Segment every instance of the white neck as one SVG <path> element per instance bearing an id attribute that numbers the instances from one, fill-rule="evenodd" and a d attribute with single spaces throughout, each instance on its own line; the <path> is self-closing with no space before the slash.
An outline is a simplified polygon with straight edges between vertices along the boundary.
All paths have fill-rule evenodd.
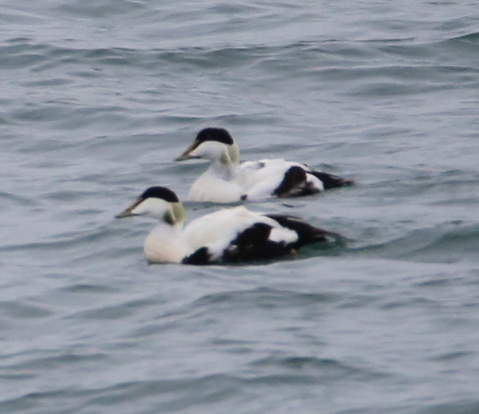
<path id="1" fill-rule="evenodd" d="M 239 165 L 239 149 L 235 142 L 231 145 L 227 145 L 214 141 L 207 141 L 201 144 L 190 154 L 194 157 L 197 157 L 209 160 L 211 162 L 209 170 L 218 176 L 229 181 L 233 177 L 236 172 Z"/>
<path id="2" fill-rule="evenodd" d="M 228 164 L 224 163 L 219 160 L 215 160 L 210 163 L 209 171 L 213 173 L 217 176 L 222 178 L 228 181 L 232 180 L 237 172 L 238 168 L 238 164 Z"/>

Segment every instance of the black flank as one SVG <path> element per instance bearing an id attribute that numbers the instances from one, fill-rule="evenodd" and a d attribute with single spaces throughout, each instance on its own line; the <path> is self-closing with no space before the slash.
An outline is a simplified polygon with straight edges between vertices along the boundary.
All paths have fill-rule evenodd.
<path id="1" fill-rule="evenodd" d="M 189 256 L 185 257 L 182 261 L 183 264 L 198 265 L 205 265 L 210 263 L 211 256 L 207 248 L 205 247 L 201 247 Z"/>
<path id="2" fill-rule="evenodd" d="M 291 166 L 287 171 L 284 176 L 283 180 L 273 193 L 273 195 L 276 195 L 280 197 L 306 195 L 311 193 L 304 194 L 305 189 L 304 185 L 306 181 L 306 173 L 301 167 L 297 166 Z"/>
<path id="3" fill-rule="evenodd" d="M 260 260 L 267 260 L 286 255 L 292 251 L 291 247 L 284 244 L 275 242 L 268 240 L 272 227 L 264 223 L 255 223 L 253 226 L 240 233 L 230 246 L 224 253 L 223 260 L 229 262 L 249 261 Z"/>

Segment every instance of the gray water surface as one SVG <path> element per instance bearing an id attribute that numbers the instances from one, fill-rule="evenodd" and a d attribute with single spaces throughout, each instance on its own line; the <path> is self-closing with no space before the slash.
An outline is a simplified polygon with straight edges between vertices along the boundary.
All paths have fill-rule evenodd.
<path id="1" fill-rule="evenodd" d="M 5 413 L 87 414 L 100 413 L 197 413 L 474 414 L 479 411 L 479 220 L 477 212 L 479 197 L 479 6 L 478 2 L 418 1 L 195 2 L 102 0 L 46 1 L 4 1 L 0 6 L 0 137 L 1 141 L 0 234 L 0 412 Z M 238 266 L 147 265 L 141 244 L 154 223 L 148 219 L 114 220 L 115 216 L 149 185 L 167 185 L 185 201 L 190 184 L 206 165 L 172 162 L 205 126 L 225 126 L 239 142 L 243 160 L 281 156 L 357 180 L 357 186 L 302 199 L 274 200 L 249 205 L 253 210 L 294 213 L 317 225 L 346 235 L 345 247 L 328 250 L 305 249 L 296 260 Z M 189 219 L 216 210 L 216 205 L 185 202 Z"/>

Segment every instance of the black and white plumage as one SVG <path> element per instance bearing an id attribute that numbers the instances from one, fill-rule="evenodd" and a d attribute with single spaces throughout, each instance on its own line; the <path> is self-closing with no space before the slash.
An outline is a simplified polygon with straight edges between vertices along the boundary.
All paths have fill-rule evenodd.
<path id="1" fill-rule="evenodd" d="M 150 187 L 116 218 L 143 215 L 151 216 L 158 219 L 158 223 L 145 240 L 144 247 L 145 256 L 150 262 L 164 263 L 204 264 L 264 260 L 269 260 L 294 253 L 301 246 L 312 243 L 338 241 L 342 237 L 336 233 L 317 228 L 295 217 L 275 214 L 264 214 L 250 211 L 243 206 L 216 211 L 191 221 L 188 225 L 184 226 L 184 207 L 174 192 L 164 187 Z"/>
<path id="2" fill-rule="evenodd" d="M 210 167 L 193 184 L 189 193 L 189 200 L 196 201 L 230 203 L 242 200 L 259 200 L 271 197 L 283 197 L 311 195 L 328 189 L 340 187 L 352 184 L 353 180 L 344 178 L 328 173 L 311 169 L 303 164 L 282 159 L 262 159 L 258 161 L 248 161 L 240 163 L 240 154 L 238 146 L 226 129 L 212 127 L 201 130 L 193 142 L 175 161 L 180 161 L 193 158 L 202 158 L 210 161 Z"/>

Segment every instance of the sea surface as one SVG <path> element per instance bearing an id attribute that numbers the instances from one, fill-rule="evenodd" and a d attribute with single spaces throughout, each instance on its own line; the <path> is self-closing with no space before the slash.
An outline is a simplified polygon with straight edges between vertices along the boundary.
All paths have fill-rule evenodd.
<path id="1" fill-rule="evenodd" d="M 38 414 L 187 414 L 477 414 L 479 408 L 479 1 L 302 0 L 185 1 L 121 0 L 3 0 L 0 7 L 0 412 Z M 114 217 L 150 185 L 166 185 L 178 193 L 192 219 L 219 207 L 186 201 L 190 184 L 207 167 L 203 162 L 173 162 L 205 126 L 226 127 L 238 141 L 244 160 L 280 156 L 356 180 L 355 186 L 301 199 L 272 200 L 248 205 L 253 210 L 295 214 L 320 227 L 340 232 L 348 239 L 344 247 L 304 249 L 297 258 L 235 266 L 148 265 L 141 246 L 154 221 L 145 217 L 118 221 Z"/>

